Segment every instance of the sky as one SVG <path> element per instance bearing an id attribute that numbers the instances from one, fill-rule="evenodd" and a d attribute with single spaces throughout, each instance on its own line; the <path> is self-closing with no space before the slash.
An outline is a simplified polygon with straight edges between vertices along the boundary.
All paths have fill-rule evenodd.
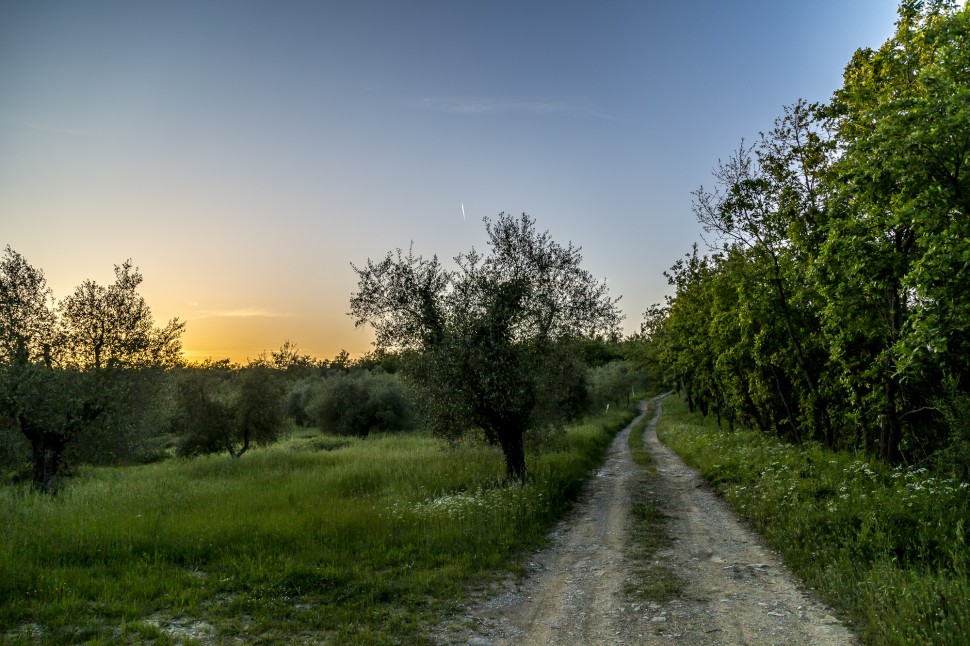
<path id="1" fill-rule="evenodd" d="M 327 359 L 345 348 L 353 357 L 369 350 L 374 335 L 347 314 L 357 278 L 351 266 L 401 248 L 449 260 L 462 251 L 487 248 L 482 218 L 526 212 L 557 241 L 582 246 L 585 267 L 621 298 L 625 333 L 637 331 L 644 311 L 671 292 L 662 273 L 701 239 L 691 209 L 692 191 L 711 182 L 711 170 L 744 140 L 753 141 L 795 100 L 826 101 L 841 84 L 842 70 L 857 47 L 878 47 L 892 34 L 897 3 L 884 0 L 625 2 L 522 1 L 199 1 L 133 2 L 4 0 L 0 5 L 0 246 L 9 245 L 44 273 L 58 300 L 88 279 L 110 284 L 114 266 L 130 258 L 145 276 L 141 289 L 159 326 L 176 316 L 188 324 L 183 339 L 186 358 L 251 359 L 290 340 L 304 353 Z"/>

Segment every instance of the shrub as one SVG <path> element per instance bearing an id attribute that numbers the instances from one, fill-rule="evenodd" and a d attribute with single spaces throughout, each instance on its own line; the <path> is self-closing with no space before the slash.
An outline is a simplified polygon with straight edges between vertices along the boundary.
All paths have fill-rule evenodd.
<path id="1" fill-rule="evenodd" d="M 365 437 L 372 431 L 393 431 L 410 429 L 414 424 L 414 414 L 397 377 L 389 374 L 359 371 L 351 373 L 339 373 L 318 381 L 312 389 L 312 394 L 306 408 L 307 414 L 314 424 L 327 431 L 338 434 Z"/>
<path id="2" fill-rule="evenodd" d="M 297 426 L 304 427 L 312 425 L 312 420 L 307 410 L 307 406 L 313 393 L 313 386 L 320 380 L 317 378 L 305 378 L 294 383 L 291 387 L 287 395 L 286 404 L 286 413 L 294 422 Z"/>
<path id="3" fill-rule="evenodd" d="M 947 440 L 943 449 L 939 451 L 935 457 L 939 470 L 963 481 L 970 480 L 970 395 L 957 392 L 955 387 L 951 387 L 949 398 L 938 403 L 947 428 Z"/>
<path id="4" fill-rule="evenodd" d="M 26 439 L 13 421 L 7 418 L 0 417 L 0 482 L 3 482 L 15 476 L 25 473 L 29 474 L 30 454 L 30 446 Z"/>
<path id="5" fill-rule="evenodd" d="M 188 369 L 180 376 L 176 397 L 178 410 L 171 430 L 181 437 L 177 452 L 184 456 L 226 451 L 234 457 L 239 457 L 253 445 L 266 445 L 278 441 L 281 432 L 284 413 L 284 389 L 273 370 L 261 362 L 255 362 L 242 369 L 235 368 L 226 362 L 207 362 L 200 367 Z"/>

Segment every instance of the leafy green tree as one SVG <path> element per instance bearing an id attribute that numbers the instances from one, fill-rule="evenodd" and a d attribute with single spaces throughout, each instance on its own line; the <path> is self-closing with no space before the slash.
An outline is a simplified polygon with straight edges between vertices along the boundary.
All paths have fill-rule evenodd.
<path id="1" fill-rule="evenodd" d="M 907 0 L 900 5 L 896 33 L 878 49 L 859 49 L 846 69 L 844 85 L 835 95 L 830 109 L 844 153 L 834 169 L 838 180 L 833 201 L 841 216 L 833 221 L 821 261 L 824 293 L 831 306 L 826 312 L 827 334 L 844 373 L 843 380 L 852 384 L 866 416 L 880 419 L 879 446 L 884 459 L 900 461 L 905 428 L 928 421 L 922 414 L 947 377 L 954 377 L 965 393 L 970 376 L 965 357 L 970 349 L 970 126 L 970 47 L 970 9 L 945 0 L 922 2 Z"/>
<path id="2" fill-rule="evenodd" d="M 88 281 L 56 309 L 42 271 L 36 269 L 8 246 L 0 268 L 0 414 L 18 429 L 31 445 L 32 480 L 42 491 L 56 490 L 66 451 L 89 431 L 122 432 L 138 412 L 125 406 L 138 399 L 135 391 L 148 381 L 131 378 L 119 369 L 126 366 L 148 367 L 175 362 L 180 351 L 180 336 L 184 326 L 176 320 L 160 331 L 153 327 L 147 306 L 135 290 L 142 277 L 128 263 L 116 269 L 119 284 L 105 290 Z M 107 332 L 91 335 L 97 326 L 96 320 L 100 320 Z"/>
<path id="3" fill-rule="evenodd" d="M 178 370 L 176 390 L 176 414 L 172 421 L 172 430 L 179 438 L 178 454 L 188 456 L 221 452 L 232 449 L 232 439 L 235 431 L 233 408 L 235 397 L 230 380 L 236 367 L 227 360 L 215 361 L 207 360 L 201 364 L 189 366 Z"/>
<path id="4" fill-rule="evenodd" d="M 232 457 L 240 457 L 252 444 L 267 445 L 278 441 L 283 431 L 285 386 L 266 362 L 254 361 L 241 370 L 239 376 L 239 396 L 235 407 L 237 430 L 236 443 L 227 443 L 227 449 Z"/>
<path id="5" fill-rule="evenodd" d="M 350 369 L 353 363 L 348 352 L 346 350 L 342 349 L 334 358 L 327 363 L 326 368 L 331 371 L 346 371 Z"/>
<path id="6" fill-rule="evenodd" d="M 353 363 L 353 368 L 360 370 L 382 371 L 391 374 L 396 373 L 400 366 L 401 358 L 398 353 L 386 351 L 370 351 L 356 358 Z"/>
<path id="7" fill-rule="evenodd" d="M 50 369 L 45 366 L 36 364 L 4 366 L 0 373 L 0 411 L 11 418 L 31 446 L 31 480 L 41 491 L 54 492 L 59 488 L 65 450 L 102 415 L 110 404 L 100 374 L 71 367 Z"/>
<path id="8" fill-rule="evenodd" d="M 289 375 L 293 376 L 304 377 L 312 373 L 317 366 L 317 362 L 309 355 L 305 354 L 301 354 L 296 344 L 286 339 L 278 351 L 271 352 L 268 362 L 274 369 L 284 371 Z"/>
<path id="9" fill-rule="evenodd" d="M 238 459 L 254 445 L 265 446 L 278 441 L 283 428 L 285 387 L 272 368 L 264 362 L 257 360 L 244 367 L 235 366 L 226 360 L 215 362 L 207 361 L 200 365 L 184 368 L 179 376 L 176 399 L 177 413 L 172 423 L 173 431 L 180 436 L 179 454 L 185 456 L 224 452 Z"/>
<path id="10" fill-rule="evenodd" d="M 76 434 L 101 413 L 101 406 L 85 398 L 87 376 L 75 371 L 54 369 L 51 349 L 56 339 L 56 323 L 51 294 L 42 271 L 36 269 L 8 246 L 0 268 L 0 364 L 0 413 L 12 423 L 30 444 L 32 465 L 31 478 L 35 485 L 46 492 L 55 490 L 65 447 Z"/>
<path id="11" fill-rule="evenodd" d="M 677 293 L 664 308 L 649 312 L 651 359 L 661 364 L 692 405 L 797 441 L 823 438 L 829 446 L 854 445 L 892 462 L 921 459 L 936 451 L 953 459 L 966 453 L 964 405 L 970 395 L 970 235 L 970 47 L 970 10 L 948 0 L 903 1 L 895 34 L 879 48 L 858 50 L 845 70 L 844 83 L 828 105 L 794 104 L 754 146 L 743 147 L 715 170 L 715 189 L 695 193 L 695 214 L 713 240 L 709 259 L 692 255 L 674 265 L 668 276 Z"/>
<path id="12" fill-rule="evenodd" d="M 659 351 L 660 360 L 668 366 L 669 376 L 677 392 L 683 394 L 692 413 L 698 408 L 706 414 L 711 395 L 711 385 L 713 370 L 706 323 L 709 283 L 714 272 L 707 257 L 698 257 L 696 244 L 692 252 L 675 263 L 669 272 L 665 272 L 669 284 L 675 288 L 676 296 L 670 300 L 663 322 L 663 344 Z"/>
<path id="13" fill-rule="evenodd" d="M 0 263 L 0 365 L 23 365 L 41 362 L 51 366 L 51 346 L 55 341 L 57 320 L 54 312 L 53 297 L 42 271 L 35 269 L 18 253 L 7 246 L 3 259 Z"/>
<path id="14" fill-rule="evenodd" d="M 588 377 L 588 396 L 591 407 L 595 410 L 600 410 L 608 404 L 627 403 L 630 399 L 632 391 L 642 382 L 628 361 L 617 360 L 589 369 Z"/>
<path id="15" fill-rule="evenodd" d="M 485 220 L 490 250 L 486 257 L 473 250 L 455 257 L 457 269 L 445 269 L 436 257 L 427 259 L 397 250 L 378 262 L 369 261 L 362 267 L 353 266 L 359 277 L 358 291 L 351 296 L 351 311 L 357 325 L 370 324 L 376 329 L 376 348 L 403 352 L 403 371 L 417 394 L 421 416 L 433 431 L 450 437 L 478 426 L 490 440 L 502 447 L 509 479 L 523 479 L 526 472 L 523 438 L 526 430 L 543 422 L 541 413 L 555 409 L 542 403 L 552 395 L 543 377 L 562 365 L 557 347 L 571 340 L 601 333 L 615 336 L 621 315 L 603 284 L 598 284 L 581 265 L 580 250 L 571 244 L 564 247 L 554 242 L 548 233 L 536 233 L 533 220 L 525 214 L 517 219 L 503 213 L 495 221 Z"/>
<path id="16" fill-rule="evenodd" d="M 745 290 L 741 284 L 736 285 L 757 301 L 764 315 L 758 323 L 764 327 L 760 352 L 753 357 L 759 373 L 770 373 L 773 385 L 761 389 L 774 391 L 790 414 L 786 414 L 787 424 L 800 423 L 791 429 L 796 437 L 804 431 L 811 435 L 818 429 L 831 447 L 835 441 L 821 386 L 827 365 L 825 349 L 821 342 L 819 301 L 806 267 L 816 258 L 825 235 L 828 213 L 825 204 L 828 191 L 826 180 L 836 147 L 822 106 L 800 102 L 786 108 L 769 132 L 763 133 L 756 146 L 742 147 L 715 170 L 715 190 L 695 192 L 694 213 L 707 232 L 716 235 L 716 243 L 730 253 L 732 264 L 743 263 L 751 268 L 734 274 L 758 285 L 758 290 Z M 771 322 L 779 329 L 768 329 Z"/>
<path id="17" fill-rule="evenodd" d="M 669 370 L 663 356 L 668 339 L 665 327 L 669 314 L 669 296 L 667 305 L 653 304 L 644 312 L 639 331 L 627 337 L 621 347 L 622 357 L 633 365 L 635 370 L 642 373 L 650 386 L 669 388 L 674 386 L 676 382 Z"/>
<path id="18" fill-rule="evenodd" d="M 299 380 L 292 384 L 286 396 L 286 413 L 293 421 L 297 426 L 304 427 L 311 425 L 312 421 L 311 417 L 307 409 L 312 393 L 313 386 L 315 382 L 319 381 L 319 377 L 308 377 Z"/>
<path id="19" fill-rule="evenodd" d="M 180 337 L 186 325 L 174 318 L 163 328 L 156 328 L 150 309 L 145 300 L 136 290 L 144 278 L 129 260 L 114 268 L 116 281 L 106 287 L 87 279 L 69 296 L 60 303 L 59 310 L 62 326 L 62 360 L 73 365 L 98 369 L 117 366 L 130 367 L 152 365 L 173 365 L 180 360 L 181 350 Z"/>

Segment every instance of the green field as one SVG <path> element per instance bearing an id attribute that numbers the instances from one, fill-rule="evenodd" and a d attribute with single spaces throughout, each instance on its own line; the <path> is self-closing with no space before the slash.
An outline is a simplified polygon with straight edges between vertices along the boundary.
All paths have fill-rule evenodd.
<path id="1" fill-rule="evenodd" d="M 516 571 L 516 557 L 543 542 L 546 530 L 568 507 L 592 468 L 599 464 L 612 437 L 632 419 L 631 411 L 617 411 L 542 438 L 529 455 L 530 478 L 524 485 L 503 485 L 504 465 L 500 450 L 474 441 L 452 446 L 420 433 L 349 440 L 308 432 L 268 449 L 254 450 L 238 460 L 221 455 L 135 467 L 86 469 L 55 498 L 23 488 L 0 488 L 0 641 L 7 643 L 173 643 L 214 642 L 423 643 L 427 626 L 452 610 L 470 585 Z"/>
<path id="2" fill-rule="evenodd" d="M 719 430 L 713 419 L 688 414 L 686 405 L 673 396 L 664 400 L 664 414 L 657 427 L 660 438 L 703 474 L 735 509 L 763 535 L 771 547 L 782 553 L 788 566 L 847 618 L 865 641 L 872 644 L 970 644 L 970 484 L 937 477 L 921 468 L 891 467 L 855 453 L 829 451 L 817 444 L 788 445 L 756 432 Z"/>

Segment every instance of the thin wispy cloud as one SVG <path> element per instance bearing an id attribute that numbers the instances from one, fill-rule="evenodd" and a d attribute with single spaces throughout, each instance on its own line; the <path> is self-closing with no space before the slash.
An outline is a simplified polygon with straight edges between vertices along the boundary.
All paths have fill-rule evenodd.
<path id="1" fill-rule="evenodd" d="M 14 119 L 4 119 L 5 123 L 11 126 L 23 129 L 55 134 L 67 135 L 75 137 L 92 138 L 106 138 L 115 136 L 115 134 L 110 132 L 70 127 L 40 122 L 34 120 Z"/>
<path id="2" fill-rule="evenodd" d="M 206 310 L 195 313 L 187 318 L 189 320 L 195 320 L 213 318 L 288 318 L 294 316 L 290 313 L 286 312 L 278 312 L 262 308 L 251 307 L 249 308 L 236 308 L 226 309 Z"/>
<path id="3" fill-rule="evenodd" d="M 598 111 L 585 104 L 556 101 L 528 101 L 504 99 L 440 97 L 426 97 L 405 102 L 409 108 L 453 114 L 476 115 L 511 114 L 538 115 L 563 114 L 575 114 L 613 120 L 613 117 Z"/>

